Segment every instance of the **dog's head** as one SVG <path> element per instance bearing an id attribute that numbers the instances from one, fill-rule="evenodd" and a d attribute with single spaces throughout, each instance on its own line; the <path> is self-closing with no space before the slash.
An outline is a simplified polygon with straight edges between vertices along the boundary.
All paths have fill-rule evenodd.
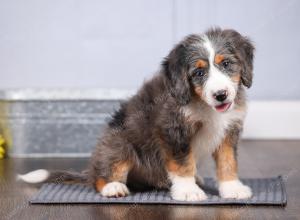
<path id="1" fill-rule="evenodd" d="M 164 73 L 171 93 L 181 105 L 185 105 L 189 103 L 193 97 L 200 98 L 217 111 L 224 112 L 232 108 L 238 90 L 243 86 L 250 88 L 252 83 L 253 57 L 254 47 L 248 39 L 237 32 L 233 30 L 212 29 L 202 35 L 190 35 L 181 42 L 172 50 L 163 63 Z"/>

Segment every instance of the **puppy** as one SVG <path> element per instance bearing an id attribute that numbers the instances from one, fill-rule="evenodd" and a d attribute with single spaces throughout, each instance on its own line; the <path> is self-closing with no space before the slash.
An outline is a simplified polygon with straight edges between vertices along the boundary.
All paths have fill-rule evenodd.
<path id="1" fill-rule="evenodd" d="M 172 199 L 186 201 L 199 201 L 207 198 L 198 181 L 196 166 L 205 156 L 212 155 L 216 163 L 216 170 L 220 197 L 242 199 L 251 197 L 251 190 L 239 180 L 237 170 L 237 159 L 236 149 L 246 112 L 245 87 L 250 88 L 252 83 L 253 57 L 254 47 L 248 39 L 234 30 L 223 30 L 216 28 L 199 35 L 189 35 L 175 46 L 164 60 L 158 73 L 141 87 L 138 93 L 120 105 L 120 109 L 114 113 L 90 160 L 89 168 L 83 174 L 75 174 L 62 171 L 58 172 L 51 172 L 44 170 L 35 171 L 18 177 L 24 181 L 31 182 L 53 181 L 53 180 L 82 182 L 91 184 L 101 195 L 109 197 L 125 196 L 129 194 L 128 186 L 139 189 L 150 187 L 157 189 L 170 189 Z"/>

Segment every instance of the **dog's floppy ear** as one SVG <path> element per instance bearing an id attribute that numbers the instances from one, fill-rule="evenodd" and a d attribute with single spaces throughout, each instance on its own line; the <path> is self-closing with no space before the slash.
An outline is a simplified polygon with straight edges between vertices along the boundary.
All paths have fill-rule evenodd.
<path id="1" fill-rule="evenodd" d="M 250 88 L 252 84 L 253 74 L 253 66 L 254 52 L 255 48 L 251 42 L 248 38 L 243 36 L 236 31 L 234 30 L 224 30 L 223 33 L 225 33 L 227 36 L 230 35 L 230 37 L 233 41 L 232 43 L 237 54 L 242 63 L 242 67 L 241 78 L 243 85 L 247 87 L 248 88 Z"/>
<path id="2" fill-rule="evenodd" d="M 187 70 L 187 66 L 185 60 L 185 54 L 186 48 L 181 44 L 180 44 L 175 47 L 165 59 L 162 65 L 163 67 L 162 73 L 165 75 L 166 79 L 166 83 L 169 88 L 171 95 L 177 100 L 180 105 L 185 105 L 189 103 L 191 99 L 191 94 L 189 82 L 187 74 L 186 75 Z"/>

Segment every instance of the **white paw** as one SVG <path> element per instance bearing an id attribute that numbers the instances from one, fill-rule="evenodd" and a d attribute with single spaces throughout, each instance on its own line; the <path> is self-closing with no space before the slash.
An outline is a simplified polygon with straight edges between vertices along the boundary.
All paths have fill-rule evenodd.
<path id="1" fill-rule="evenodd" d="M 187 201 L 199 201 L 207 199 L 207 197 L 205 193 L 199 186 L 194 183 L 193 184 L 189 184 L 185 185 L 180 184 L 176 185 L 177 184 L 172 185 L 171 190 L 171 195 L 174 200 Z"/>
<path id="2" fill-rule="evenodd" d="M 228 181 L 220 182 L 219 187 L 219 193 L 222 198 L 229 198 L 242 199 L 246 199 L 251 197 L 252 196 L 252 192 L 250 188 L 242 183 L 241 181 L 237 180 L 231 180 L 233 181 Z"/>
<path id="3" fill-rule="evenodd" d="M 103 196 L 110 197 L 123 197 L 129 194 L 129 191 L 126 185 L 120 182 L 110 182 L 105 185 L 101 191 L 101 195 Z"/>

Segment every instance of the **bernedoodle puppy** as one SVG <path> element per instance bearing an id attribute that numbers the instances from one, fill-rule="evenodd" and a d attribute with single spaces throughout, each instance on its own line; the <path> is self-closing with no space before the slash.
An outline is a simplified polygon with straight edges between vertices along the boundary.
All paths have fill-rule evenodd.
<path id="1" fill-rule="evenodd" d="M 112 197 L 126 196 L 130 193 L 129 189 L 149 187 L 157 189 L 169 189 L 174 200 L 196 201 L 203 200 L 207 198 L 199 183 L 196 168 L 198 162 L 208 155 L 212 155 L 216 163 L 216 169 L 220 197 L 242 199 L 251 197 L 251 190 L 239 180 L 237 172 L 237 157 L 236 150 L 246 112 L 245 87 L 249 88 L 252 83 L 253 57 L 254 47 L 249 39 L 233 30 L 223 30 L 216 28 L 199 35 L 189 35 L 176 45 L 164 60 L 158 73 L 141 87 L 137 94 L 121 104 L 120 109 L 114 113 L 95 150 L 92 154 L 88 169 L 81 174 L 59 171 L 37 170 L 18 177 L 23 180 L 30 183 L 59 180 L 65 182 L 72 181 L 90 184 L 103 196 Z"/>

